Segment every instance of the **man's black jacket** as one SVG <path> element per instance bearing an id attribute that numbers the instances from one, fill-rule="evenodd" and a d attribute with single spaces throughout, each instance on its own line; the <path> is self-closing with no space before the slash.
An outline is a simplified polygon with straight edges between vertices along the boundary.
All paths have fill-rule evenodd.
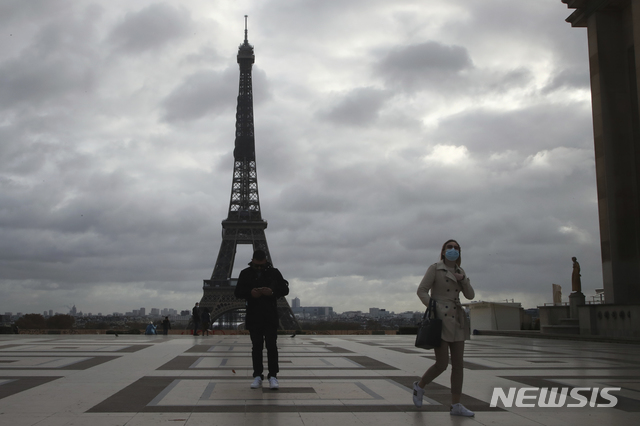
<path id="1" fill-rule="evenodd" d="M 256 328 L 268 326 L 277 328 L 279 324 L 277 309 L 277 299 L 289 294 L 289 290 L 288 283 L 277 269 L 273 268 L 271 264 L 267 263 L 266 268 L 262 270 L 255 269 L 251 267 L 245 269 L 241 271 L 234 293 L 236 298 L 246 299 L 246 329 L 250 330 Z M 251 291 L 255 288 L 260 288 L 267 287 L 271 289 L 273 293 L 270 297 L 263 295 L 258 298 L 252 298 Z"/>

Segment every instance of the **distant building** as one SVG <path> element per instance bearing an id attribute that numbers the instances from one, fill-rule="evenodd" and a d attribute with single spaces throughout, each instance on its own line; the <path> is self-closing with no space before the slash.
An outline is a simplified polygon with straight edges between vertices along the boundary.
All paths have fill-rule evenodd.
<path id="1" fill-rule="evenodd" d="M 346 311 L 341 314 L 341 317 L 347 318 L 351 318 L 358 317 L 363 315 L 362 311 Z"/>
<path id="2" fill-rule="evenodd" d="M 297 297 L 292 300 L 292 308 L 299 308 L 301 306 L 300 303 L 300 299 Z"/>
<path id="3" fill-rule="evenodd" d="M 157 308 L 152 308 L 151 311 L 151 315 L 154 316 L 159 316 L 160 314 L 160 310 Z"/>
<path id="4" fill-rule="evenodd" d="M 385 309 L 375 308 L 369 308 L 369 316 L 373 318 L 383 318 L 389 316 L 389 312 Z"/>
<path id="5" fill-rule="evenodd" d="M 139 310 L 139 316 L 146 316 L 146 309 L 143 307 L 142 306 Z"/>
<path id="6" fill-rule="evenodd" d="M 469 308 L 470 321 L 471 325 L 471 330 L 521 330 L 523 308 L 520 303 L 511 303 L 485 302 L 481 301 L 470 303 L 464 306 Z"/>
<path id="7" fill-rule="evenodd" d="M 334 316 L 333 307 L 301 307 L 293 308 L 292 306 L 292 312 L 298 317 L 304 319 L 328 319 Z"/>

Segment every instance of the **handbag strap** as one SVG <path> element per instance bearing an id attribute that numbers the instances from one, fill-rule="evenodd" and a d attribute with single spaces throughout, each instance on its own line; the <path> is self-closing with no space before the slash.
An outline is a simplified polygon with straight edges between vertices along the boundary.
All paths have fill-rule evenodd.
<path id="1" fill-rule="evenodd" d="M 437 317 L 436 312 L 436 302 L 432 297 L 430 300 L 429 312 L 430 310 L 430 316 L 431 314 L 433 315 L 432 318 L 436 318 Z"/>
<path id="2" fill-rule="evenodd" d="M 423 321 L 427 318 L 436 318 L 436 304 L 435 299 L 431 298 L 428 306 L 423 316 Z"/>

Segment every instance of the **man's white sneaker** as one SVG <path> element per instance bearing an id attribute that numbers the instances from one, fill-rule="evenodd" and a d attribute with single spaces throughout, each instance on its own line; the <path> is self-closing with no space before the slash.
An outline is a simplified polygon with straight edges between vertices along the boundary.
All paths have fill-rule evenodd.
<path id="1" fill-rule="evenodd" d="M 475 413 L 469 410 L 461 404 L 460 403 L 456 403 L 451 406 L 450 414 L 460 416 L 472 417 L 476 414 Z"/>
<path id="2" fill-rule="evenodd" d="M 279 385 L 278 381 L 276 377 L 270 377 L 269 380 L 270 389 L 273 390 L 277 390 L 279 389 Z"/>
<path id="3" fill-rule="evenodd" d="M 421 407 L 423 402 L 424 389 L 419 387 L 418 383 L 417 381 L 413 383 L 413 401 L 415 406 L 417 407 Z"/>
<path id="4" fill-rule="evenodd" d="M 256 376 L 250 386 L 252 390 L 253 389 L 257 389 L 262 387 L 262 383 L 263 381 L 261 377 L 260 376 Z"/>

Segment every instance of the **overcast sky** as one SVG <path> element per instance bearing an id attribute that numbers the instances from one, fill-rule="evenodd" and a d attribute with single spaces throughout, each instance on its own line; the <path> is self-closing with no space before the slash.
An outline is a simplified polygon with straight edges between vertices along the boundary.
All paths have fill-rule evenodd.
<path id="1" fill-rule="evenodd" d="M 392 311 L 423 310 L 415 291 L 428 266 L 437 261 L 443 241 L 456 238 L 462 247 L 462 263 L 476 291 L 476 300 L 520 302 L 527 308 L 552 301 L 552 283 L 561 284 L 565 302 L 571 290 L 572 255 L 581 262 L 583 290 L 589 301 L 602 284 L 586 32 L 563 21 L 572 12 L 559 0 L 391 0 L 93 1 L 4 1 L 0 8 L 0 312 L 66 312 L 73 303 L 85 313 L 125 312 L 139 307 L 188 309 L 202 297 L 202 280 L 210 278 L 221 241 L 221 221 L 226 218 L 231 190 L 238 70 L 236 52 L 244 37 L 244 14 L 249 15 L 249 42 L 256 48 L 253 75 L 256 146 L 260 200 L 271 257 L 290 284 L 290 298 L 300 297 L 302 306 L 331 306 L 338 312 L 376 307 Z M 251 249 L 240 246 L 236 269 L 248 263 Z"/>

